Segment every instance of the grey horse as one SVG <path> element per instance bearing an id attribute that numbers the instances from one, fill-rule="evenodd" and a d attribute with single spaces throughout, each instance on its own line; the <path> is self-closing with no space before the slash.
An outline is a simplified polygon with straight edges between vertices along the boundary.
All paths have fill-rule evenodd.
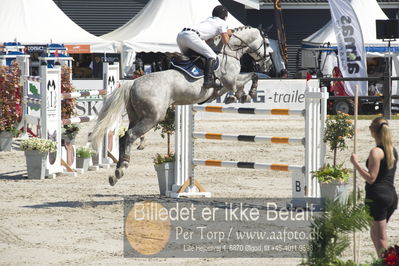
<path id="1" fill-rule="evenodd" d="M 127 132 L 120 140 L 120 153 L 114 176 L 109 177 L 110 184 L 114 185 L 124 174 L 130 160 L 130 148 L 132 143 L 151 129 L 158 123 L 163 120 L 170 105 L 183 105 L 200 103 L 220 96 L 229 91 L 234 94 L 228 99 L 229 103 L 239 98 L 243 101 L 247 101 L 248 97 L 244 92 L 244 85 L 252 79 L 252 84 L 249 94 L 252 98 L 256 98 L 257 77 L 255 73 L 240 74 L 240 58 L 248 52 L 260 65 L 263 71 L 267 71 L 272 67 L 271 54 L 274 51 L 270 48 L 268 40 L 258 28 L 242 27 L 234 29 L 228 45 L 222 47 L 219 55 L 220 67 L 215 71 L 215 75 L 223 86 L 206 89 L 202 88 L 203 79 L 193 79 L 176 70 L 169 70 L 152 73 L 141 77 L 133 81 L 125 81 L 120 88 L 115 90 L 107 97 L 99 114 L 97 122 L 92 131 L 91 140 L 94 148 L 99 145 L 107 129 L 116 121 L 120 119 L 125 107 L 129 118 L 129 126 Z M 220 47 L 220 38 L 215 38 L 214 43 L 215 47 Z"/>

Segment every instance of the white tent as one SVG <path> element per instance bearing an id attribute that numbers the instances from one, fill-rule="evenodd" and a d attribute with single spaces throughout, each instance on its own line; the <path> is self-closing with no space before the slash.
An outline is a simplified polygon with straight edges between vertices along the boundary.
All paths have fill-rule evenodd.
<path id="1" fill-rule="evenodd" d="M 376 29 L 375 20 L 387 20 L 388 18 L 382 10 L 378 4 L 376 0 L 352 0 L 351 3 L 355 11 L 362 29 L 364 41 L 367 47 L 377 47 L 386 46 L 386 44 L 380 40 L 376 39 Z M 303 40 L 302 43 L 305 45 L 313 46 L 317 46 L 321 44 L 329 42 L 332 46 L 336 46 L 336 40 L 335 35 L 334 28 L 331 21 L 322 28 Z"/>
<path id="2" fill-rule="evenodd" d="M 83 29 L 75 23 L 66 15 L 58 7 L 52 0 L 1 0 L 0 5 L 0 43 L 17 41 L 24 45 L 43 45 L 51 43 L 57 43 L 71 45 L 75 48 L 84 47 L 86 52 L 99 53 L 107 52 L 108 53 L 116 52 L 116 43 L 111 41 L 106 40 L 91 34 Z"/>
<path id="3" fill-rule="evenodd" d="M 352 0 L 351 3 L 355 11 L 361 25 L 364 42 L 368 58 L 369 57 L 376 57 L 387 56 L 387 42 L 383 42 L 382 40 L 376 39 L 376 20 L 387 20 L 388 18 L 378 4 L 376 0 Z M 305 67 L 315 66 L 315 56 L 321 48 L 330 47 L 336 50 L 337 44 L 334 29 L 332 22 L 330 21 L 323 27 L 302 41 L 302 66 Z M 325 57 L 327 53 L 323 53 L 322 58 L 322 72 L 325 74 L 331 74 L 332 68 L 338 64 L 335 55 Z M 399 42 L 391 42 L 391 51 L 394 51 L 393 63 L 393 73 L 399 70 L 398 51 L 399 53 Z"/>
<path id="4" fill-rule="evenodd" d="M 214 7 L 221 4 L 216 0 L 151 0 L 138 14 L 123 26 L 101 37 L 107 39 L 121 42 L 120 50 L 122 59 L 123 72 L 126 74 L 132 73 L 132 68 L 135 57 L 135 53 L 140 52 L 178 52 L 180 51 L 177 45 L 176 40 L 177 34 L 185 27 L 193 26 L 211 15 Z M 244 25 L 230 14 L 228 14 L 227 21 L 229 28 L 234 28 Z"/>

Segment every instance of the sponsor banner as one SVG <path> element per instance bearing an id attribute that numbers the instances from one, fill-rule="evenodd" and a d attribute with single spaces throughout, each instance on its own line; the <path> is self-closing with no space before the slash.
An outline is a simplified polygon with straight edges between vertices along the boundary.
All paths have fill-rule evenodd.
<path id="1" fill-rule="evenodd" d="M 66 45 L 64 46 L 68 49 L 68 53 L 70 54 L 87 53 L 91 53 L 91 49 L 90 45 L 77 44 L 75 45 Z"/>
<path id="2" fill-rule="evenodd" d="M 228 94 L 226 94 L 211 102 L 203 104 L 207 105 L 229 107 L 243 107 L 269 109 L 282 109 L 301 110 L 305 108 L 305 98 L 304 94 L 306 89 L 306 80 L 302 79 L 292 79 L 270 80 L 267 79 L 258 81 L 257 98 L 249 103 L 243 103 L 224 104 L 223 102 Z M 103 96 L 88 96 L 90 97 L 78 98 L 76 110 L 78 116 L 97 115 L 102 106 Z M 73 80 L 72 82 L 77 91 L 99 90 L 103 89 L 103 80 Z M 219 118 L 223 120 L 231 118 L 237 119 L 237 117 L 241 117 L 245 115 L 235 114 L 225 114 L 198 112 L 196 115 L 196 119 L 210 119 Z M 312 87 L 319 87 L 319 80 L 313 79 L 308 81 L 308 85 Z M 251 86 L 251 81 L 245 87 L 245 91 L 248 92 Z M 245 116 L 248 118 L 259 119 L 259 116 Z"/>
<path id="3" fill-rule="evenodd" d="M 258 81 L 257 98 L 248 103 L 239 103 L 225 104 L 223 103 L 226 97 L 232 94 L 226 94 L 211 102 L 203 104 L 205 105 L 229 107 L 244 107 L 251 108 L 274 109 L 282 109 L 301 110 L 305 108 L 305 96 L 306 84 L 311 87 L 319 87 L 319 80 L 315 79 L 309 80 L 307 84 L 305 79 L 266 79 Z M 224 115 L 212 113 L 200 112 L 196 114 L 196 119 L 222 118 L 220 119 L 236 118 L 244 115 L 236 114 L 232 114 Z M 248 82 L 245 87 L 244 91 L 248 92 L 251 86 L 252 82 Z M 259 119 L 259 116 L 250 116 L 255 119 Z M 249 119 L 249 116 L 245 117 Z"/>
<path id="4" fill-rule="evenodd" d="M 362 30 L 355 11 L 348 0 L 329 0 L 331 15 L 337 42 L 339 62 L 340 69 L 344 78 L 353 78 L 368 77 L 366 66 L 366 53 L 365 51 Z M 348 95 L 353 96 L 355 91 L 355 87 L 358 86 L 359 90 L 359 96 L 367 96 L 368 94 L 367 81 L 345 81 L 345 90 Z"/>
<path id="5" fill-rule="evenodd" d="M 76 116 L 85 116 L 98 115 L 99 110 L 101 109 L 104 97 L 99 95 L 97 96 L 92 96 L 77 98 L 76 111 Z M 82 91 L 101 90 L 103 89 L 103 80 L 72 80 L 72 83 L 76 90 L 78 92 Z"/>

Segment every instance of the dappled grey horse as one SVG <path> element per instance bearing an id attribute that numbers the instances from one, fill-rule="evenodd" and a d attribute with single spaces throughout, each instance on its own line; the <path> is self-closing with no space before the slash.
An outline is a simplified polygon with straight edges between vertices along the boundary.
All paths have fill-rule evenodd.
<path id="1" fill-rule="evenodd" d="M 125 135 L 120 140 L 120 153 L 114 176 L 110 176 L 109 181 L 112 186 L 123 176 L 130 160 L 130 146 L 135 140 L 143 135 L 164 119 L 167 110 L 170 105 L 183 105 L 200 103 L 220 96 L 229 91 L 233 93 L 227 101 L 231 102 L 239 98 L 243 101 L 248 100 L 244 92 L 244 85 L 252 79 L 252 85 L 249 92 L 251 98 L 256 98 L 257 78 L 255 73 L 240 74 L 240 58 L 248 52 L 260 65 L 263 71 L 268 71 L 272 65 L 271 56 L 272 50 L 267 39 L 258 28 L 242 27 L 233 30 L 234 34 L 231 37 L 228 45 L 222 47 L 219 55 L 220 67 L 215 71 L 215 75 L 222 84 L 220 88 L 212 88 L 206 89 L 202 88 L 203 79 L 193 79 L 176 70 L 169 70 L 152 73 L 141 77 L 133 81 L 125 81 L 120 88 L 115 90 L 107 97 L 99 114 L 97 122 L 92 132 L 91 139 L 94 147 L 98 146 L 108 128 L 112 126 L 114 122 L 120 119 L 125 107 L 129 118 L 129 127 Z M 214 43 L 215 47 L 220 47 L 220 38 L 215 38 Z"/>

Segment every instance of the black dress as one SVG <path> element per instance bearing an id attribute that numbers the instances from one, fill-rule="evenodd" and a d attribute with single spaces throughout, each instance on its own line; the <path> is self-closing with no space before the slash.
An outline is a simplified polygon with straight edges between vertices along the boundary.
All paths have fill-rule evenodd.
<path id="1" fill-rule="evenodd" d="M 393 168 L 388 169 L 384 146 L 376 146 L 380 148 L 384 151 L 384 159 L 380 161 L 380 166 L 377 178 L 373 184 L 366 183 L 365 189 L 366 193 L 366 204 L 369 206 L 370 214 L 374 219 L 376 221 L 387 220 L 387 222 L 397 207 L 398 203 L 398 197 L 394 185 L 394 181 L 398 158 L 397 150 L 394 147 L 394 156 L 395 160 Z M 366 162 L 366 166 L 368 166 L 368 159 Z"/>

